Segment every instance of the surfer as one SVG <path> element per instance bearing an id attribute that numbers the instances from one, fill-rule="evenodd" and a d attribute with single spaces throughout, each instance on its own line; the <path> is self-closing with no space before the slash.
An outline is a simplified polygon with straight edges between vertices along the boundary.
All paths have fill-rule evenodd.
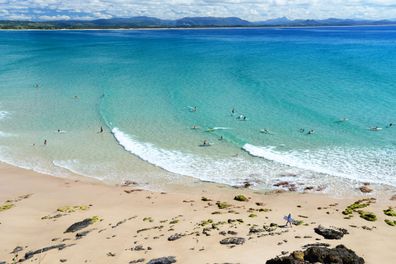
<path id="1" fill-rule="evenodd" d="M 304 128 L 300 128 L 299 131 L 300 133 L 304 133 L 305 131 L 305 129 Z"/>
<path id="2" fill-rule="evenodd" d="M 371 127 L 370 130 L 373 131 L 379 131 L 383 129 L 377 126 L 375 127 Z"/>
<path id="3" fill-rule="evenodd" d="M 233 116 L 235 113 L 235 108 L 232 108 L 231 112 Z"/>
<path id="4" fill-rule="evenodd" d="M 190 128 L 194 130 L 199 129 L 199 127 L 195 125 L 194 125 Z"/>
<path id="5" fill-rule="evenodd" d="M 192 112 L 196 112 L 197 110 L 197 106 L 193 106 L 195 107 L 190 108 L 191 113 Z"/>
<path id="6" fill-rule="evenodd" d="M 388 128 L 390 128 L 395 124 L 391 123 L 386 127 Z"/>
<path id="7" fill-rule="evenodd" d="M 202 145 L 205 146 L 209 146 L 209 144 L 207 140 L 204 140 Z"/>
<path id="8" fill-rule="evenodd" d="M 261 129 L 260 132 L 266 134 L 272 134 L 266 129 Z"/>
<path id="9" fill-rule="evenodd" d="M 315 133 L 315 130 L 311 129 L 313 130 L 311 130 L 306 134 L 311 135 Z"/>
<path id="10" fill-rule="evenodd" d="M 285 227 L 286 225 L 286 228 L 289 224 L 291 228 L 292 226 L 293 220 L 290 212 L 288 215 L 288 216 L 285 217 L 286 223 Z"/>

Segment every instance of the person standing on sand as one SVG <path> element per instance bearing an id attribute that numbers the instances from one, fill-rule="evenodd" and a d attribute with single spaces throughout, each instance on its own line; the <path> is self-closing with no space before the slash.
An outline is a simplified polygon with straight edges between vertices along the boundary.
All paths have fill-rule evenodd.
<path id="1" fill-rule="evenodd" d="M 103 133 L 104 131 L 102 126 L 101 125 L 99 133 Z"/>
<path id="2" fill-rule="evenodd" d="M 289 224 L 291 228 L 292 226 L 293 220 L 291 214 L 290 212 L 286 218 L 287 223 L 286 221 L 286 228 Z"/>

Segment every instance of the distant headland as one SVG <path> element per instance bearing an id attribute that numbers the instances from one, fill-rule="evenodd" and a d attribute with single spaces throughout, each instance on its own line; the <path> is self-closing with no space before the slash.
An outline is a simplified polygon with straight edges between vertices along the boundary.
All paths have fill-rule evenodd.
<path id="1" fill-rule="evenodd" d="M 324 26 L 351 26 L 396 25 L 396 19 L 380 20 L 348 19 L 329 18 L 320 20 L 312 19 L 297 19 L 291 20 L 285 17 L 253 22 L 241 19 L 237 17 L 185 17 L 180 19 L 168 20 L 145 16 L 138 16 L 127 18 L 117 18 L 90 20 L 67 20 L 45 21 L 32 21 L 0 20 L 0 29 L 118 29 L 141 28 L 176 28 L 225 27 L 301 27 Z"/>

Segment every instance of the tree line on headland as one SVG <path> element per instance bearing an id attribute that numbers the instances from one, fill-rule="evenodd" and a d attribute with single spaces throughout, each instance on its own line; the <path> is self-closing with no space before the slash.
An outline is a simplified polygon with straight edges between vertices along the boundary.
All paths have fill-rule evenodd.
<path id="1" fill-rule="evenodd" d="M 103 19 L 91 20 L 67 20 L 45 21 L 26 21 L 0 20 L 0 29 L 87 29 L 117 29 L 140 28 L 188 28 L 211 27 L 302 27 L 325 26 L 343 26 L 376 25 L 396 25 L 396 19 L 392 20 L 365 20 L 343 19 L 330 18 L 321 20 L 307 19 L 301 19 L 291 20 L 285 17 L 261 21 L 252 22 L 235 17 L 189 17 L 173 20 L 168 20 L 151 17 L 139 16 L 140 17 Z"/>

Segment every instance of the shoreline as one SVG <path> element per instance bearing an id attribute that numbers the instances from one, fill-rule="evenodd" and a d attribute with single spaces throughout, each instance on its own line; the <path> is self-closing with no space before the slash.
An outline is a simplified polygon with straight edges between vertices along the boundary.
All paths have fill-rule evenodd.
<path id="1" fill-rule="evenodd" d="M 379 220 L 372 222 L 366 221 L 354 213 L 352 219 L 345 219 L 341 212 L 357 199 L 371 197 L 363 194 L 359 197 L 337 198 L 322 194 L 284 192 L 261 193 L 246 189 L 239 189 L 213 184 L 201 184 L 179 188 L 166 192 L 157 192 L 145 190 L 131 182 L 125 186 L 113 186 L 100 182 L 92 182 L 85 179 L 58 178 L 25 170 L 0 163 L 0 205 L 7 200 L 14 205 L 6 210 L 0 211 L 0 232 L 3 242 L 0 246 L 0 261 L 11 262 L 17 253 L 17 259 L 23 258 L 25 253 L 49 246 L 65 244 L 65 248 L 61 250 L 50 250 L 40 254 L 35 254 L 30 260 L 34 263 L 126 263 L 143 259 L 142 263 L 147 263 L 150 259 L 175 255 L 177 263 L 255 263 L 272 258 L 286 251 L 290 253 L 309 243 L 327 243 L 333 246 L 343 244 L 365 259 L 367 263 L 392 263 L 396 256 L 393 247 L 396 228 L 385 224 L 384 219 L 392 219 L 381 212 L 389 206 L 396 208 L 396 201 L 386 197 L 379 198 L 365 210 L 375 213 Z M 312 230 L 318 226 L 346 228 L 349 233 L 340 240 L 330 240 L 324 239 Z M 63 233 L 71 224 L 97 215 L 101 220 L 76 233 Z M 244 238 L 244 244 L 233 247 L 220 244 L 221 239 L 235 236 Z M 283 216 L 291 213 L 296 220 L 302 220 L 303 224 L 289 228 L 281 228 L 284 223 Z M 278 224 L 275 232 L 252 233 L 252 227 L 268 226 L 272 223 Z M 244 195 L 249 201 L 234 201 L 236 195 Z M 226 207 L 221 209 L 218 202 Z M 19 252 L 11 254 L 16 248 Z"/>
<path id="2" fill-rule="evenodd" d="M 307 26 L 262 26 L 242 27 L 244 26 L 239 27 L 235 26 L 236 27 L 142 27 L 120 28 L 90 28 L 72 29 L 68 28 L 46 29 L 0 29 L 0 31 L 112 31 L 116 30 L 125 31 L 140 31 L 163 30 L 202 30 L 225 29 L 293 29 L 316 28 L 345 28 L 352 27 L 350 28 L 361 27 L 392 27 L 396 26 L 396 22 L 395 24 L 389 24 L 367 25 L 329 25 Z"/>

